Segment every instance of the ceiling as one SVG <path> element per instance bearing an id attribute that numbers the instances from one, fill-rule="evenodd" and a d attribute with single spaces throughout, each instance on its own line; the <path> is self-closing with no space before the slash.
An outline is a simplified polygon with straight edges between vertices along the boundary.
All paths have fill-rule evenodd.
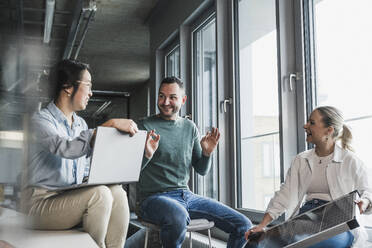
<path id="1" fill-rule="evenodd" d="M 94 89 L 102 90 L 127 91 L 149 80 L 149 28 L 146 21 L 151 11 L 159 0 L 80 0 L 76 1 L 66 0 L 55 0 L 50 42 L 48 43 L 43 42 L 46 11 L 47 2 L 54 0 L 1 0 L 0 5 L 0 52 L 1 58 L 0 65 L 0 91 L 8 93 L 15 92 L 24 94 L 45 91 L 41 81 L 49 73 L 49 69 L 62 58 L 71 57 L 90 64 L 93 72 Z M 80 9 L 94 6 L 91 11 L 82 12 L 82 17 L 79 23 Z M 72 51 L 69 57 L 65 54 L 69 47 Z M 81 40 L 81 48 L 78 54 L 75 54 Z M 88 27 L 85 35 L 83 38 L 84 27 Z M 75 32 L 76 36 L 75 43 L 72 43 Z"/>
<path id="2" fill-rule="evenodd" d="M 149 55 L 150 51 L 149 46 L 149 28 L 146 22 L 147 18 L 157 2 L 157 0 L 99 0 L 97 3 L 97 12 L 94 20 L 87 34 L 82 48 L 78 58 L 89 63 L 93 69 L 94 79 L 96 89 L 122 90 L 145 82 L 149 79 Z"/>
<path id="3" fill-rule="evenodd" d="M 21 129 L 22 113 L 28 112 L 29 106 L 41 101 L 45 102 L 49 101 L 51 96 L 48 77 L 51 68 L 62 58 L 76 58 L 81 61 L 90 64 L 93 76 L 93 89 L 113 93 L 112 96 L 124 95 L 139 87 L 149 79 L 149 69 L 150 65 L 149 30 L 147 21 L 151 15 L 152 11 L 161 0 L 20 0 L 0 0 L 0 129 Z M 50 15 L 52 21 L 50 41 L 44 37 L 47 20 L 46 16 Z M 98 104 L 97 109 L 91 109 L 88 113 L 96 113 L 100 105 Z M 46 6 L 51 3 L 55 4 L 49 9 Z M 51 9 L 55 9 L 51 16 Z"/>

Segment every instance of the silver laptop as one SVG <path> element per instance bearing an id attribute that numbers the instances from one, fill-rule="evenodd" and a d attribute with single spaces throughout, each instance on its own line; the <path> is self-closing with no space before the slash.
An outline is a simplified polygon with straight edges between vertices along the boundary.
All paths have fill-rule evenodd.
<path id="1" fill-rule="evenodd" d="M 88 177 L 80 184 L 76 184 L 57 188 L 52 191 L 62 191 L 96 185 L 103 185 L 125 183 L 137 182 L 139 178 L 147 133 L 146 131 L 141 130 L 132 137 L 127 133 L 121 132 L 114 128 L 106 127 L 98 127 L 97 130 L 95 143 Z"/>
<path id="2" fill-rule="evenodd" d="M 299 248 L 306 247 L 344 232 L 359 227 L 358 219 L 359 215 L 359 209 L 355 203 L 355 201 L 359 196 L 356 190 L 350 193 L 341 197 L 316 208 L 310 210 L 271 228 L 265 232 L 257 233 L 250 238 L 250 242 L 244 248 L 249 248 L 253 247 L 258 248 L 280 248 L 284 247 L 289 248 Z"/>

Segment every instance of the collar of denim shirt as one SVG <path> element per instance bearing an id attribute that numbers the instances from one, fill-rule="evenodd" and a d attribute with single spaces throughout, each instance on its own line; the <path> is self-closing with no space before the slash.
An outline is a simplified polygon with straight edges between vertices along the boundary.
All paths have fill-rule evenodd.
<path id="1" fill-rule="evenodd" d="M 67 122 L 67 118 L 66 117 L 61 110 L 57 107 L 53 101 L 48 104 L 47 108 L 50 112 L 56 119 L 57 120 L 62 123 Z M 73 119 L 72 128 L 76 127 L 81 125 L 78 117 L 76 113 L 74 111 L 73 113 Z"/>

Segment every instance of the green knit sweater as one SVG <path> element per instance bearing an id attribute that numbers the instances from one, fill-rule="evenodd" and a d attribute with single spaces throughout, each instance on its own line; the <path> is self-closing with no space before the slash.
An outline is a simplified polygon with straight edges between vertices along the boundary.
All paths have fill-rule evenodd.
<path id="1" fill-rule="evenodd" d="M 191 166 L 201 175 L 206 175 L 210 168 L 211 158 L 202 155 L 198 130 L 195 124 L 190 120 L 183 118 L 179 118 L 176 120 L 165 120 L 156 115 L 150 117 L 143 119 L 138 122 L 139 129 L 148 131 L 154 129 L 160 136 L 159 147 L 150 160 L 144 156 L 142 164 L 142 169 L 139 182 L 139 192 L 141 201 L 147 197 L 156 193 L 179 189 L 188 189 L 188 184 Z"/>

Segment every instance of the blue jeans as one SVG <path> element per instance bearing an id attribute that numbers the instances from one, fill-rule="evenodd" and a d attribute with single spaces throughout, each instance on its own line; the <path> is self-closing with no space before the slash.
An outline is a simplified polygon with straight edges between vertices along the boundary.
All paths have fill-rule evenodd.
<path id="1" fill-rule="evenodd" d="M 322 241 L 309 247 L 310 248 L 346 248 L 351 247 L 352 243 L 353 243 L 354 237 L 349 230 L 346 232 L 342 233 L 325 240 Z M 300 209 L 299 215 L 307 211 L 320 206 L 328 202 L 326 201 L 317 199 L 313 199 L 313 200 L 306 202 Z"/>
<path id="2" fill-rule="evenodd" d="M 227 206 L 222 204 L 217 201 L 194 194 L 188 190 L 174 190 L 153 195 L 145 199 L 140 206 L 140 217 L 144 220 L 155 224 L 161 226 L 161 232 L 160 234 L 162 243 L 165 248 L 172 247 L 180 247 L 185 238 L 186 228 L 191 219 L 204 218 L 214 222 L 216 227 L 230 234 L 227 245 L 228 248 L 238 248 L 243 247 L 246 242 L 243 234 L 253 225 L 247 217 Z"/>

